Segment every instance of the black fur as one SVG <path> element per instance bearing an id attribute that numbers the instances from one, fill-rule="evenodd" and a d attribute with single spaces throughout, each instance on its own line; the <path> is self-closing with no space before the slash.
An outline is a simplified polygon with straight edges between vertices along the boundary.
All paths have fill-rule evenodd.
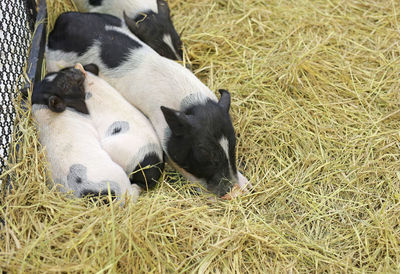
<path id="1" fill-rule="evenodd" d="M 153 189 L 156 185 L 164 169 L 164 163 L 155 153 L 151 153 L 145 156 L 145 157 L 135 169 L 130 177 L 131 184 L 138 184 L 141 188 L 149 190 L 149 189 Z"/>
<path id="2" fill-rule="evenodd" d="M 101 6 L 103 1 L 104 0 L 89 0 L 89 4 L 93 6 Z"/>
<path id="3" fill-rule="evenodd" d="M 230 168 L 235 175 L 237 172 L 236 166 L 235 151 L 236 142 L 234 129 L 227 109 L 228 105 L 226 99 L 221 97 L 220 104 L 210 100 L 205 104 L 201 104 L 190 107 L 182 111 L 177 111 L 164 107 L 160 107 L 171 130 L 171 135 L 167 141 L 167 151 L 170 158 L 181 167 L 198 178 L 205 179 L 209 190 L 221 196 L 225 195 L 232 187 L 232 183 L 226 179 L 231 178 L 227 157 L 219 142 L 223 137 L 228 140 L 228 144 Z"/>
<path id="4" fill-rule="evenodd" d="M 83 66 L 85 71 L 91 72 L 93 74 L 97 76 L 99 75 L 99 69 L 97 65 L 92 63 L 90 64 L 86 64 L 88 65 Z"/>
<path id="5" fill-rule="evenodd" d="M 121 132 L 122 128 L 118 127 L 120 128 L 115 128 L 111 134 L 114 135 L 116 135 Z"/>
<path id="6" fill-rule="evenodd" d="M 84 76 L 82 72 L 73 68 L 67 68 L 55 73 L 50 73 L 40 82 L 35 83 L 31 100 L 32 104 L 39 104 L 48 106 L 53 112 L 62 112 L 68 107 L 72 108 L 81 113 L 87 114 L 89 113 L 85 103 Z M 50 77 L 55 75 L 55 78 L 51 81 L 49 81 Z"/>
<path id="7" fill-rule="evenodd" d="M 95 191 L 88 189 L 86 189 L 81 192 L 81 198 L 87 197 L 91 199 L 95 202 L 100 202 L 104 204 L 108 204 L 109 203 L 108 196 L 108 190 L 102 190 L 101 192 Z M 114 191 L 112 189 L 110 192 L 111 199 L 113 202 L 116 198 L 116 195 Z"/>
<path id="8" fill-rule="evenodd" d="M 163 40 L 163 36 L 168 33 L 171 37 L 172 43 L 180 59 L 183 59 L 182 42 L 173 25 L 170 15 L 170 11 L 167 2 L 163 0 L 157 0 L 158 10 L 158 14 L 151 10 L 140 13 L 134 18 L 129 18 L 124 14 L 125 21 L 131 31 L 140 39 L 147 44 L 161 55 L 170 59 L 176 60 L 178 59 L 174 52 L 170 48 Z"/>
<path id="9" fill-rule="evenodd" d="M 128 122 L 126 121 L 115 121 L 109 126 L 105 134 L 105 136 L 110 136 L 119 134 L 124 133 L 129 131 L 130 127 Z"/>
<path id="10" fill-rule="evenodd" d="M 112 26 L 121 27 L 122 21 L 118 18 L 110 15 L 94 13 L 80 13 L 78 17 L 76 12 L 68 12 L 62 14 L 57 18 L 54 29 L 49 36 L 48 46 L 52 49 L 57 50 L 61 50 L 67 52 L 74 52 L 81 56 L 97 41 L 101 44 L 100 58 L 107 67 L 111 68 L 115 68 L 122 64 L 127 58 L 131 50 L 142 47 L 140 43 L 117 31 L 110 30 L 106 30 L 106 26 Z M 76 20 L 75 24 L 70 24 L 70 20 Z M 85 33 L 85 39 L 82 39 L 82 33 Z M 120 50 L 113 50 L 116 46 Z"/>

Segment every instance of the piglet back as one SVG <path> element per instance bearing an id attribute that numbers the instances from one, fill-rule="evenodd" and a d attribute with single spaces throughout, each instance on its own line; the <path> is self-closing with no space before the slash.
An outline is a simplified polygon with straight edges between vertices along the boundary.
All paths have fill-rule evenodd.
<path id="1" fill-rule="evenodd" d="M 93 126 L 88 115 L 81 114 L 73 110 L 67 108 L 64 112 L 56 113 L 49 110 L 46 106 L 34 104 L 32 108 L 33 116 L 37 122 L 39 131 L 39 139 L 42 145 L 45 149 L 53 180 L 58 186 L 60 190 L 66 192 L 71 191 L 77 197 L 82 197 L 88 195 L 104 195 L 109 192 L 118 197 L 127 193 L 136 200 L 139 193 L 133 193 L 131 188 L 129 180 L 121 167 L 114 163 L 108 155 L 101 147 L 97 132 Z"/>
<path id="2" fill-rule="evenodd" d="M 146 116 L 124 99 L 117 90 L 116 90 L 104 80 L 91 73 L 87 72 L 85 87 L 87 95 L 86 103 L 91 114 L 91 118 L 95 127 L 98 131 L 102 148 L 109 154 L 112 159 L 122 167 L 129 176 L 132 184 L 136 184 L 143 188 L 148 189 L 153 188 L 160 177 L 164 168 L 162 148 L 155 131 L 151 123 Z"/>

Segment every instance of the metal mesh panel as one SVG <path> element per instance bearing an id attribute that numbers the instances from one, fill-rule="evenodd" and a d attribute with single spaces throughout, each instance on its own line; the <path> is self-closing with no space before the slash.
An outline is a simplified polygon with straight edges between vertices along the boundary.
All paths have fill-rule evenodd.
<path id="1" fill-rule="evenodd" d="M 0 174 L 3 171 L 9 151 L 9 147 L 15 116 L 15 110 L 13 104 L 13 98 L 15 98 L 17 89 L 21 88 L 23 83 L 22 74 L 26 63 L 31 34 L 31 28 L 33 28 L 34 16 L 34 1 L 26 0 L 0 0 Z"/>

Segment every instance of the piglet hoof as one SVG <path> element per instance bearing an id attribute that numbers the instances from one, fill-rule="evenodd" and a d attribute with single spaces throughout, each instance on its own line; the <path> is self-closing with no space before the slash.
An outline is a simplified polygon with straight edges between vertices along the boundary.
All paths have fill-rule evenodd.
<path id="1" fill-rule="evenodd" d="M 80 63 L 77 63 L 74 67 L 74 68 L 79 70 L 84 74 L 85 78 L 87 77 L 87 73 L 83 67 Z"/>

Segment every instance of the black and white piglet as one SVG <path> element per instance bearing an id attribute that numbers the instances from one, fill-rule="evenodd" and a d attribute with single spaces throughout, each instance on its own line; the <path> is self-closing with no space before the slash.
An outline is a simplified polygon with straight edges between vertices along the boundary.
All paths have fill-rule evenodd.
<path id="1" fill-rule="evenodd" d="M 162 0 L 73 0 L 81 12 L 93 12 L 109 14 L 125 19 L 127 25 L 131 32 L 161 55 L 174 60 L 182 60 L 183 56 L 181 40 L 175 29 L 170 16 L 170 10 L 166 1 Z"/>
<path id="2" fill-rule="evenodd" d="M 248 182 L 237 170 L 235 154 L 236 142 L 235 133 L 229 113 L 230 105 L 230 93 L 225 90 L 220 90 L 220 99 L 195 76 L 188 70 L 176 62 L 160 56 L 128 31 L 121 20 L 116 17 L 102 14 L 80 13 L 64 13 L 57 19 L 54 29 L 50 34 L 46 51 L 47 68 L 51 71 L 77 63 L 94 63 L 99 66 L 101 76 L 122 94 L 125 99 L 144 113 L 150 120 L 158 135 L 169 161 L 183 174 L 191 180 L 200 182 L 210 191 L 220 196 L 226 195 L 236 183 L 244 189 Z"/>
<path id="3" fill-rule="evenodd" d="M 86 65 L 85 68 L 88 72 L 78 63 L 75 68 L 80 69 L 86 76 L 84 87 L 86 94 L 86 98 L 85 102 L 90 114 L 92 122 L 99 134 L 101 146 L 110 156 L 113 161 L 121 166 L 129 176 L 131 183 L 139 186 L 145 189 L 150 189 L 154 188 L 162 173 L 164 168 L 163 153 L 158 137 L 149 120 L 137 109 L 129 103 L 111 86 L 104 80 L 97 76 L 98 72 L 98 67 L 93 64 Z"/>
<path id="4" fill-rule="evenodd" d="M 72 191 L 75 196 L 82 197 L 89 195 L 108 195 L 108 191 L 119 199 L 123 195 L 128 194 L 135 202 L 138 197 L 140 189 L 136 186 L 132 186 L 123 169 L 115 163 L 101 146 L 97 131 L 93 126 L 85 104 L 84 75 L 77 69 L 67 69 L 48 74 L 42 81 L 35 84 L 32 96 L 32 114 L 38 125 L 40 142 L 45 148 L 53 180 L 57 184 L 62 185 L 61 190 L 65 192 Z"/>

